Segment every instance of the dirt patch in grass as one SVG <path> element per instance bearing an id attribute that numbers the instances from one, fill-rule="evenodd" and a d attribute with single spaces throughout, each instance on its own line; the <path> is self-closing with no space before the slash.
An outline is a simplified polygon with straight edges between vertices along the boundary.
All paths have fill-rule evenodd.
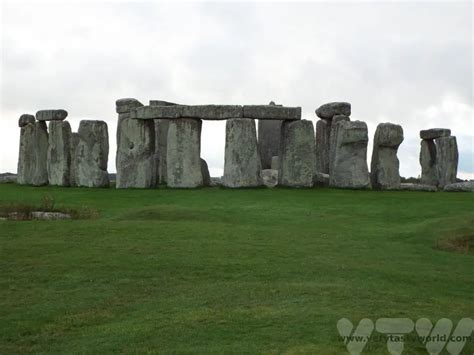
<path id="1" fill-rule="evenodd" d="M 465 234 L 458 233 L 460 234 L 453 235 L 439 239 L 436 243 L 434 247 L 436 249 L 451 252 L 474 255 L 474 231 L 469 232 Z"/>

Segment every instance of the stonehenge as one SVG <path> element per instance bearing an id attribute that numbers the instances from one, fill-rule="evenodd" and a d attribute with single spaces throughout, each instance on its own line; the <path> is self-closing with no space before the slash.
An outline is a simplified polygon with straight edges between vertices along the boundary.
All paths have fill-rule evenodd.
<path id="1" fill-rule="evenodd" d="M 268 169 L 272 168 L 272 163 L 274 158 L 278 159 L 279 150 L 280 142 L 280 133 L 281 127 L 283 120 L 258 120 L 258 148 L 260 153 L 262 169 Z"/>
<path id="2" fill-rule="evenodd" d="M 47 153 L 47 164 L 48 180 L 50 185 L 66 186 L 70 186 L 71 167 L 72 133 L 70 124 L 66 121 L 56 120 L 49 121 L 49 141 Z"/>

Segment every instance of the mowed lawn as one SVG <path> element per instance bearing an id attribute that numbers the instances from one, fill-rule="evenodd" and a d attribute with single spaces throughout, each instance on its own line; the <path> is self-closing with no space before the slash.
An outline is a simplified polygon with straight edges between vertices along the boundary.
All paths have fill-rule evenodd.
<path id="1" fill-rule="evenodd" d="M 13 184 L 0 184 L 0 204 L 19 203 L 41 204 L 43 196 L 53 196 L 56 206 L 97 209 L 99 216 L 92 219 L 64 221 L 0 221 L 0 353 L 37 352 L 221 352 L 341 354 L 347 352 L 335 326 L 340 318 L 349 318 L 356 326 L 362 318 L 405 317 L 415 320 L 425 316 L 434 323 L 441 318 L 450 318 L 455 325 L 460 318 L 474 316 L 474 257 L 473 252 L 440 250 L 437 246 L 457 237 L 472 238 L 474 234 L 474 193 L 448 193 L 350 191 L 327 189 L 276 189 L 232 190 L 213 188 L 194 190 L 129 190 L 17 186 Z M 404 354 L 426 354 L 422 343 L 408 339 Z M 385 342 L 374 342 L 364 353 L 387 353 Z M 470 354 L 474 351 L 472 342 L 464 350 Z"/>

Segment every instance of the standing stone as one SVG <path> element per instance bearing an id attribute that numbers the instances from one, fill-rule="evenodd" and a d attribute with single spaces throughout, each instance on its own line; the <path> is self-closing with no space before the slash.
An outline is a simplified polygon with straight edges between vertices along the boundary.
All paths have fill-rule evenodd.
<path id="1" fill-rule="evenodd" d="M 154 119 L 155 131 L 155 159 L 156 167 L 157 183 L 162 184 L 166 184 L 167 180 L 167 140 L 169 124 L 169 119 Z"/>
<path id="2" fill-rule="evenodd" d="M 84 120 L 80 122 L 78 133 L 79 137 L 79 141 L 76 149 L 74 162 L 75 164 L 75 182 L 77 186 L 94 187 L 105 187 L 109 186 L 109 181 L 107 167 L 109 148 L 108 131 L 106 122 L 93 120 Z"/>
<path id="3" fill-rule="evenodd" d="M 176 188 L 193 188 L 203 185 L 200 156 L 201 136 L 202 121 L 197 119 L 186 119 L 180 118 L 170 120 L 167 139 L 167 183 L 169 187 Z"/>
<path id="4" fill-rule="evenodd" d="M 45 122 L 36 122 L 34 123 L 30 123 L 21 128 L 18 167 L 18 173 L 17 182 L 20 184 L 25 184 L 39 186 L 48 184 L 47 160 L 48 152 L 48 134 L 47 127 Z"/>
<path id="5" fill-rule="evenodd" d="M 329 174 L 329 160 L 330 140 L 330 136 L 332 120 L 319 119 L 316 123 L 316 171 L 322 173 Z"/>
<path id="6" fill-rule="evenodd" d="M 438 176 L 438 186 L 441 188 L 449 184 L 455 183 L 456 181 L 458 162 L 458 151 L 456 137 L 454 136 L 444 136 L 435 139 L 436 151 L 436 161 Z"/>
<path id="7" fill-rule="evenodd" d="M 399 125 L 388 123 L 382 123 L 377 126 L 374 138 L 373 151 L 371 165 L 371 183 L 373 189 L 389 190 L 398 189 L 400 188 L 399 162 L 397 155 L 398 147 L 403 141 L 403 128 Z"/>
<path id="8" fill-rule="evenodd" d="M 258 144 L 259 150 L 261 157 L 261 164 L 263 169 L 271 169 L 272 156 L 277 156 L 279 152 L 281 130 L 282 120 L 258 120 Z"/>
<path id="9" fill-rule="evenodd" d="M 369 176 L 367 164 L 367 154 L 368 134 L 367 125 L 361 121 L 339 121 L 337 124 L 337 134 L 335 142 L 335 152 L 332 172 L 330 175 L 330 185 L 336 187 L 343 188 L 361 189 L 369 187 Z"/>
<path id="10" fill-rule="evenodd" d="M 279 159 L 279 171 L 278 175 L 279 185 L 294 187 L 309 187 L 313 186 L 313 178 L 316 171 L 315 137 L 314 128 L 312 122 L 308 120 L 302 120 L 298 121 L 285 121 L 282 126 L 281 135 L 281 139 Z"/>
<path id="11" fill-rule="evenodd" d="M 271 162 L 271 169 L 274 170 L 279 170 L 279 156 L 273 156 Z M 280 134 L 281 136 L 281 133 Z"/>
<path id="12" fill-rule="evenodd" d="M 210 186 L 211 184 L 211 179 L 209 171 L 207 162 L 203 159 L 202 158 L 200 159 L 201 163 L 201 170 L 203 178 L 203 186 Z"/>
<path id="13" fill-rule="evenodd" d="M 58 120 L 54 120 L 49 122 L 49 142 L 47 158 L 47 166 L 49 185 L 65 186 L 70 186 L 71 164 L 71 146 L 72 134 L 69 122 Z"/>
<path id="14" fill-rule="evenodd" d="M 424 139 L 421 141 L 420 154 L 419 159 L 422 171 L 421 176 L 420 183 L 424 185 L 429 185 L 438 186 L 438 171 L 436 165 L 436 146 L 433 139 Z"/>
<path id="15" fill-rule="evenodd" d="M 20 116 L 18 123 L 19 127 L 23 127 L 31 123 L 35 123 L 35 116 L 28 114 L 24 114 Z"/>
<path id="16" fill-rule="evenodd" d="M 329 146 L 329 176 L 330 174 L 331 176 L 334 163 L 335 156 L 336 150 L 336 140 L 338 131 L 338 127 L 337 123 L 343 121 L 350 121 L 350 117 L 343 115 L 337 115 L 332 118 L 330 131 Z"/>
<path id="17" fill-rule="evenodd" d="M 77 186 L 75 179 L 76 175 L 76 150 L 78 146 L 80 140 L 79 135 L 76 131 L 71 134 L 71 153 L 70 151 L 71 158 L 70 179 L 70 186 Z"/>

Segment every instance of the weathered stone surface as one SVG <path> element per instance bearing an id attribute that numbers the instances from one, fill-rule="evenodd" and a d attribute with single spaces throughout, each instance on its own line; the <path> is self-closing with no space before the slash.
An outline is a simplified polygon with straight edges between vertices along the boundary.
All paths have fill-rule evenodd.
<path id="1" fill-rule="evenodd" d="M 401 183 L 400 186 L 400 190 L 411 191 L 420 191 L 431 192 L 435 192 L 437 191 L 437 187 L 433 185 L 421 184 L 405 183 Z"/>
<path id="2" fill-rule="evenodd" d="M 262 171 L 262 175 L 263 185 L 270 188 L 277 186 L 278 182 L 278 170 L 270 169 L 265 169 L 263 170 Z"/>
<path id="3" fill-rule="evenodd" d="M 20 116 L 18 123 L 19 127 L 23 127 L 31 123 L 31 124 L 35 123 L 35 116 L 28 114 L 24 114 Z"/>
<path id="4" fill-rule="evenodd" d="M 474 192 L 474 179 L 470 181 L 460 182 L 456 183 L 448 184 L 444 186 L 444 191 L 451 192 Z"/>
<path id="5" fill-rule="evenodd" d="M 210 186 L 214 187 L 218 186 L 222 186 L 222 177 L 211 177 Z"/>
<path id="6" fill-rule="evenodd" d="M 48 148 L 48 134 L 47 127 L 45 122 L 35 122 L 35 123 L 27 125 L 21 128 L 20 143 L 18 166 L 18 173 L 17 182 L 20 184 L 26 184 L 39 186 L 48 184 L 47 162 Z"/>
<path id="7" fill-rule="evenodd" d="M 76 157 L 76 150 L 78 146 L 80 140 L 79 135 L 77 132 L 73 132 L 71 136 L 71 151 L 70 156 L 71 156 L 70 177 L 70 186 L 77 186 L 75 179 L 76 175 L 76 167 L 77 165 L 75 161 Z"/>
<path id="8" fill-rule="evenodd" d="M 226 129 L 225 160 L 223 186 L 234 188 L 245 187 L 254 187 L 262 185 L 261 168 L 261 161 L 258 149 L 255 120 L 246 118 L 227 119 Z"/>
<path id="9" fill-rule="evenodd" d="M 201 170 L 203 178 L 203 186 L 210 186 L 211 184 L 211 179 L 207 163 L 204 159 L 200 158 L 201 164 Z"/>
<path id="10" fill-rule="evenodd" d="M 109 180 L 107 168 L 109 149 L 109 142 L 107 125 L 105 121 L 89 120 L 84 120 L 80 122 L 78 133 L 79 139 L 74 158 L 75 182 L 76 186 L 95 187 L 105 187 L 109 186 Z"/>
<path id="11" fill-rule="evenodd" d="M 329 174 L 329 166 L 330 134 L 331 130 L 332 120 L 325 120 L 321 119 L 316 122 L 316 171 L 319 172 Z"/>
<path id="12" fill-rule="evenodd" d="M 351 114 L 351 104 L 346 102 L 331 102 L 333 103 L 328 103 L 323 105 L 318 108 L 315 112 L 318 117 L 322 119 L 332 119 L 335 115 L 339 115 L 350 116 Z"/>
<path id="13" fill-rule="evenodd" d="M 440 128 L 432 128 L 434 129 L 422 130 L 420 132 L 420 138 L 423 139 L 433 139 L 441 137 L 449 136 L 452 134 L 451 133 L 450 129 Z"/>
<path id="14" fill-rule="evenodd" d="M 301 120 L 301 107 L 289 107 L 274 105 L 243 105 L 243 118 L 250 118 L 262 120 L 266 119 L 273 120 Z"/>
<path id="15" fill-rule="evenodd" d="M 282 120 L 258 120 L 258 146 L 260 154 L 261 160 L 262 169 L 267 169 L 271 168 L 272 160 L 272 156 L 278 156 L 279 150 L 281 131 Z"/>
<path id="16" fill-rule="evenodd" d="M 30 214 L 32 219 L 43 220 L 65 220 L 70 219 L 72 218 L 70 214 L 58 212 L 48 212 L 38 211 L 34 211 Z"/>
<path id="17" fill-rule="evenodd" d="M 436 158 L 436 146 L 433 140 L 421 140 L 420 155 L 419 159 L 422 171 L 420 183 L 424 185 L 429 185 L 438 186 L 438 172 L 436 164 L 437 159 Z"/>
<path id="18" fill-rule="evenodd" d="M 49 143 L 47 157 L 47 162 L 48 180 L 50 185 L 65 186 L 70 186 L 71 164 L 71 154 L 72 132 L 69 122 L 65 121 L 50 121 L 49 126 Z"/>
<path id="19" fill-rule="evenodd" d="M 373 151 L 371 165 L 371 183 L 373 189 L 390 190 L 395 190 L 400 188 L 399 161 L 397 155 L 398 148 L 403 140 L 403 128 L 399 125 L 388 123 L 382 123 L 377 126 L 374 138 Z"/>
<path id="20" fill-rule="evenodd" d="M 278 172 L 279 168 L 279 156 L 273 156 L 271 162 L 271 169 L 273 170 L 277 170 Z M 281 133 L 280 134 L 281 136 Z"/>
<path id="21" fill-rule="evenodd" d="M 322 173 L 318 172 L 316 172 L 314 178 L 314 185 L 316 186 L 325 187 L 329 186 L 329 174 Z"/>
<path id="22" fill-rule="evenodd" d="M 200 156 L 200 142 L 202 121 L 194 119 L 175 119 L 170 120 L 167 139 L 167 183 L 169 187 L 178 188 L 193 188 L 203 185 Z"/>
<path id="23" fill-rule="evenodd" d="M 0 183 L 8 183 L 17 182 L 17 174 L 5 173 L 1 174 L 0 175 Z"/>
<path id="24" fill-rule="evenodd" d="M 160 184 L 165 184 L 167 180 L 167 140 L 169 124 L 169 120 L 165 119 L 158 119 L 154 120 L 155 128 L 155 158 L 156 168 L 157 182 Z"/>
<path id="25" fill-rule="evenodd" d="M 68 112 L 66 110 L 60 109 L 52 109 L 50 110 L 41 110 L 36 113 L 36 120 L 39 121 L 46 121 L 63 120 L 68 116 Z"/>
<path id="26" fill-rule="evenodd" d="M 221 120 L 233 118 L 241 118 L 243 114 L 242 106 L 238 105 L 186 105 L 182 107 L 182 117 L 187 118 L 193 118 L 207 120 Z"/>
<path id="27" fill-rule="evenodd" d="M 120 134 L 118 134 L 117 144 L 116 167 L 117 171 L 116 188 L 150 188 L 155 186 L 157 176 L 155 158 L 155 123 L 151 120 L 143 120 L 123 119 L 118 122 L 117 130 Z"/>
<path id="28" fill-rule="evenodd" d="M 334 163 L 336 148 L 336 141 L 338 129 L 337 123 L 343 121 L 350 121 L 350 117 L 342 115 L 337 115 L 335 116 L 334 116 L 331 122 L 330 134 L 329 143 L 329 175 L 331 175 Z"/>
<path id="29" fill-rule="evenodd" d="M 160 100 L 150 100 L 149 103 L 150 106 L 174 106 L 179 105 L 179 104 L 166 101 Z"/>
<path id="30" fill-rule="evenodd" d="M 143 104 L 139 101 L 133 98 L 124 98 L 116 100 L 116 112 L 120 114 L 121 113 L 128 113 L 134 108 L 143 106 Z"/>
<path id="31" fill-rule="evenodd" d="M 311 121 L 305 120 L 297 121 L 285 121 L 282 126 L 279 159 L 279 185 L 295 187 L 309 187 L 313 186 L 313 179 L 316 171 L 315 136 L 313 125 Z"/>
<path id="32" fill-rule="evenodd" d="M 369 187 L 369 176 L 367 164 L 367 154 L 368 134 L 367 125 L 361 121 L 339 121 L 337 124 L 337 134 L 335 142 L 335 152 L 332 172 L 330 175 L 330 185 L 336 187 L 342 188 L 361 189 Z"/>
<path id="33" fill-rule="evenodd" d="M 138 107 L 130 111 L 130 118 L 135 119 L 141 119 L 145 120 L 156 119 L 174 119 L 182 117 L 183 110 L 183 106 L 145 106 L 141 107 Z"/>
<path id="34" fill-rule="evenodd" d="M 457 169 L 458 165 L 458 151 L 456 137 L 454 136 L 446 136 L 435 139 L 436 151 L 436 164 L 438 175 L 438 186 L 441 188 L 448 184 L 451 184 L 456 182 Z"/>

